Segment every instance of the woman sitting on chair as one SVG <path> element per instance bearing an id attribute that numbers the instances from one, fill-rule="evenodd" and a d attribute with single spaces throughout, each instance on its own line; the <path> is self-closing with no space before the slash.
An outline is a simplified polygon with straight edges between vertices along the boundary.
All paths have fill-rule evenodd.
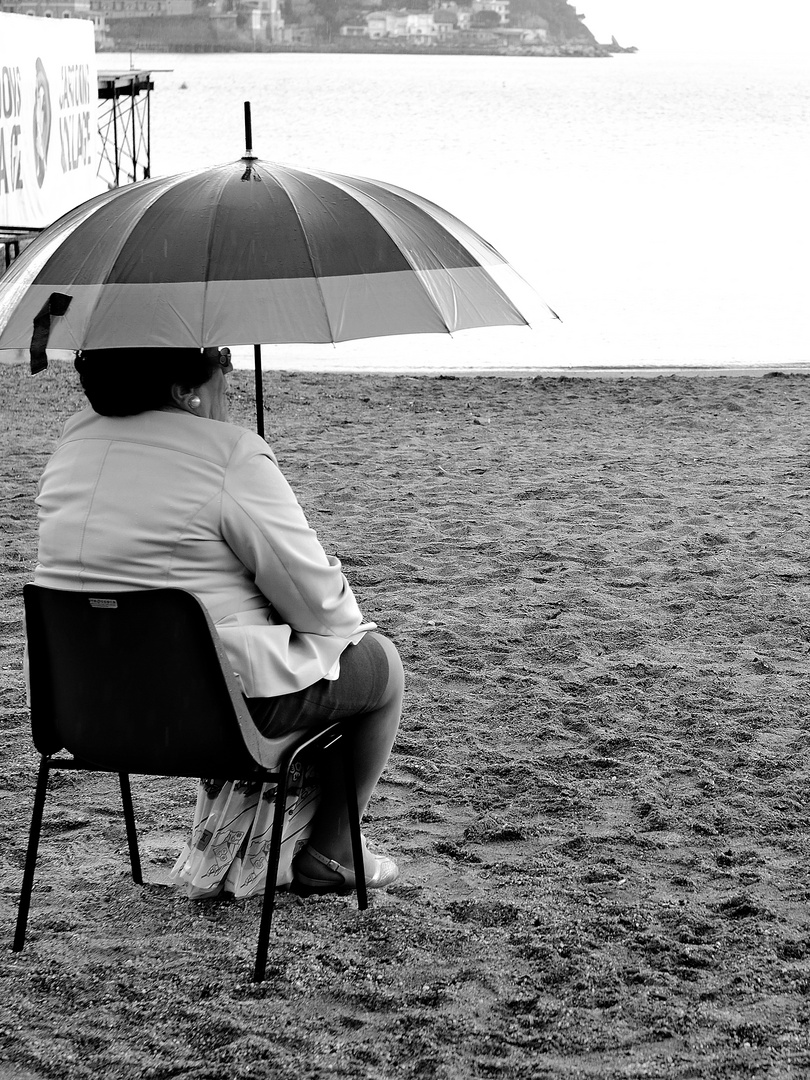
<path id="1" fill-rule="evenodd" d="M 263 438 L 228 422 L 227 375 L 233 369 L 226 349 L 121 349 L 80 354 L 74 363 L 91 406 L 70 418 L 40 481 L 37 584 L 65 590 L 120 590 L 174 586 L 194 593 L 211 614 L 257 727 L 268 737 L 323 727 L 336 719 L 353 718 L 359 811 L 363 815 L 387 760 L 398 729 L 403 691 L 402 665 L 394 645 L 365 622 L 337 559 L 325 553 Z M 292 872 L 299 888 L 327 892 L 355 886 L 351 845 L 341 777 L 325 770 L 307 845 L 297 853 Z M 202 834 L 212 835 L 205 790 L 200 790 L 195 836 L 180 861 L 179 878 L 195 886 L 190 895 L 210 895 L 224 887 L 227 867 L 218 875 L 214 888 L 199 887 L 201 863 L 192 857 Z M 384 888 L 399 876 L 395 862 L 368 850 L 363 841 L 367 887 Z M 247 833 L 227 859 L 242 860 L 248 840 Z M 223 863 L 221 850 L 208 860 Z"/>

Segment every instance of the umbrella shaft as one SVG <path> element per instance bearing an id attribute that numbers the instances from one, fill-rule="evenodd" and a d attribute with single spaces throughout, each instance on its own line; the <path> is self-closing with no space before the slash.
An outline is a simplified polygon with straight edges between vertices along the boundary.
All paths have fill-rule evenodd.
<path id="1" fill-rule="evenodd" d="M 263 380 L 262 371 L 261 346 L 257 344 L 254 348 L 255 395 L 257 419 L 257 434 L 263 438 L 265 433 L 264 428 Z"/>

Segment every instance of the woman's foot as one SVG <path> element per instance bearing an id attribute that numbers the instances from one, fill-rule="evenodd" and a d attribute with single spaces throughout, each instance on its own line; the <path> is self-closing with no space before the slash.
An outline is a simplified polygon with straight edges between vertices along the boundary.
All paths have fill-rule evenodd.
<path id="1" fill-rule="evenodd" d="M 356 888 L 357 880 L 353 869 L 349 869 L 335 860 L 329 858 L 308 845 L 297 856 L 294 863 L 294 883 L 305 890 L 315 892 L 345 891 Z M 386 856 L 373 853 L 368 849 L 366 838 L 362 836 L 364 869 L 367 889 L 383 889 L 396 881 L 399 876 L 399 870 L 395 862 Z"/>

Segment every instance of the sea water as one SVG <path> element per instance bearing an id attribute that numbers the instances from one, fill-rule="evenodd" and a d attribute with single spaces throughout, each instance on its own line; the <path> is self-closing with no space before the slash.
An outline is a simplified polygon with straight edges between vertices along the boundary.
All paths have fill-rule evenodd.
<path id="1" fill-rule="evenodd" d="M 770 56 L 657 56 L 640 53 L 599 60 L 470 56 L 310 54 L 101 54 L 99 67 L 153 69 L 155 85 L 152 101 L 152 175 L 163 175 L 235 160 L 244 152 L 243 101 L 252 101 L 254 151 L 262 159 L 388 180 L 430 198 L 466 221 L 505 255 L 530 286 L 518 298 L 528 311 L 533 329 L 502 328 L 440 336 L 264 350 L 267 366 L 352 367 L 369 370 L 504 370 L 791 367 L 810 364 L 808 312 L 810 66 L 800 60 Z M 553 320 L 538 296 L 555 310 L 563 321 Z"/>

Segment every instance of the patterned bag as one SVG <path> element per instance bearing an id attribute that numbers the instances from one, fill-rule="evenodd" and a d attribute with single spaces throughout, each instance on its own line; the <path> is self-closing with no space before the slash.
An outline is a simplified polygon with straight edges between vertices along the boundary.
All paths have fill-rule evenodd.
<path id="1" fill-rule="evenodd" d="M 244 897 L 262 893 L 265 886 L 276 786 L 246 781 L 201 780 L 199 785 L 191 841 L 183 848 L 170 876 L 183 886 L 191 899 L 201 899 L 223 894 Z M 307 841 L 319 797 L 317 778 L 313 765 L 295 762 L 291 771 L 284 820 L 277 885 L 285 885 L 292 881 L 292 860 Z"/>

